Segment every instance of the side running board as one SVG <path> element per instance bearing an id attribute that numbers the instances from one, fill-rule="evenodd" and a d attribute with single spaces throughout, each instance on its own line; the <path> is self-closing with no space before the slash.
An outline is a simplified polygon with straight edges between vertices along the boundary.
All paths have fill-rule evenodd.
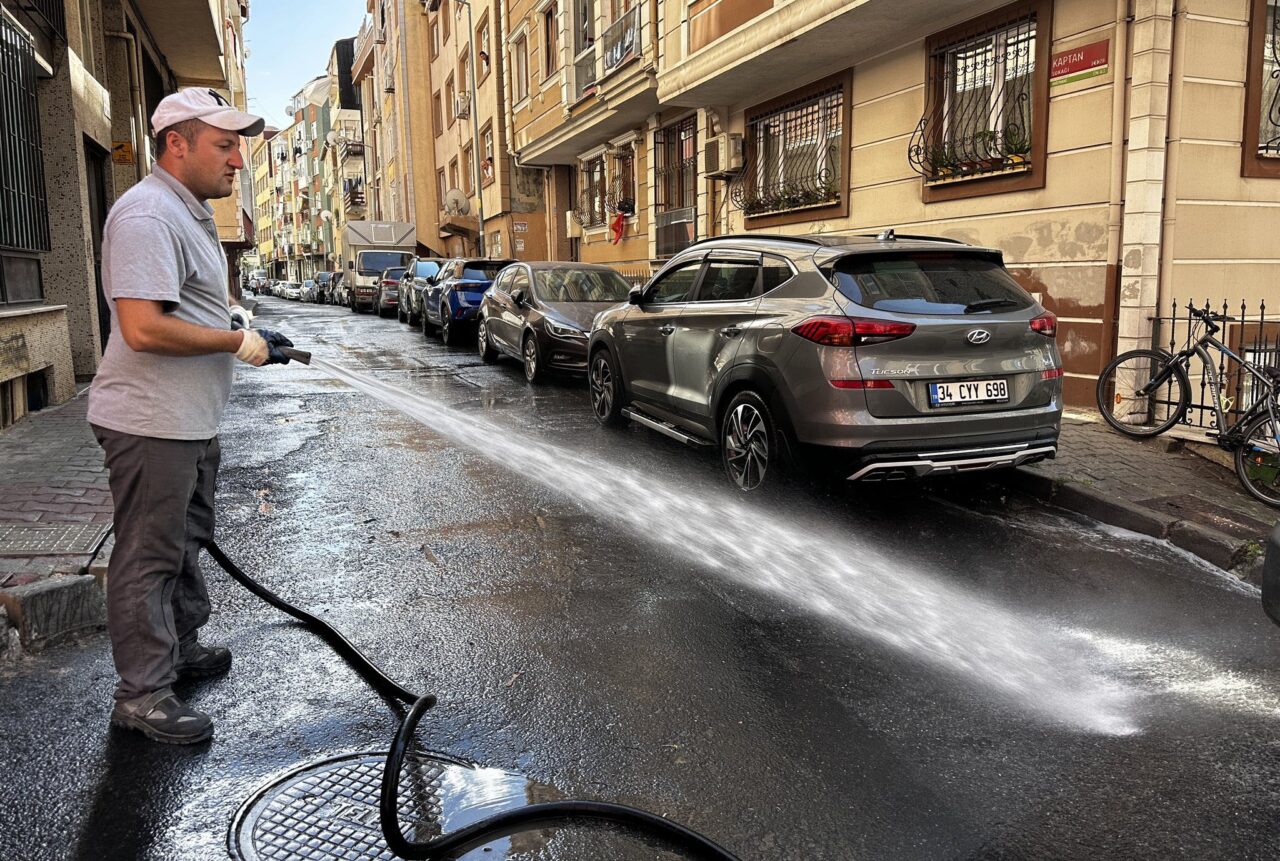
<path id="1" fill-rule="evenodd" d="M 647 415 L 634 408 L 628 407 L 622 410 L 622 415 L 631 420 L 687 445 L 702 447 L 715 445 L 711 442 L 687 433 L 671 423 Z"/>

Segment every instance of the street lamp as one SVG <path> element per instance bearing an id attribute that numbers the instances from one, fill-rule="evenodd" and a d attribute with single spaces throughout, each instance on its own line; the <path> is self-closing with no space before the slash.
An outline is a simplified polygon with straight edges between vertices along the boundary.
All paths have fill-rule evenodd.
<path id="1" fill-rule="evenodd" d="M 476 81 L 476 40 L 471 2 L 467 0 L 454 0 L 460 4 L 466 6 L 468 14 L 469 80 L 470 113 L 473 129 L 472 149 L 473 153 L 473 181 L 478 203 L 478 220 L 477 256 L 485 257 L 485 242 L 484 225 L 485 221 L 480 157 L 481 145 L 478 117 L 478 95 Z M 439 12 L 442 0 L 428 0 L 426 7 L 429 12 Z"/>

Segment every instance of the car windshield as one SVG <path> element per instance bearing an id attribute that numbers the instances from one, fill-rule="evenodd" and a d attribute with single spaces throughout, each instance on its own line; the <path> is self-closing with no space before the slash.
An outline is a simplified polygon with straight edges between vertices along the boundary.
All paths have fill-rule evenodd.
<path id="1" fill-rule="evenodd" d="M 307 279 L 309 280 L 304 281 L 303 284 L 305 286 L 314 286 L 316 282 L 313 280 Z"/>
<path id="2" fill-rule="evenodd" d="M 389 268 L 405 266 L 411 255 L 406 252 L 384 251 L 369 251 L 358 254 L 358 265 L 362 275 L 376 275 Z"/>
<path id="3" fill-rule="evenodd" d="M 420 261 L 416 262 L 415 277 L 428 278 L 434 277 L 440 270 L 440 263 L 435 261 Z"/>
<path id="4" fill-rule="evenodd" d="M 403 268 L 391 268 L 386 271 L 383 276 L 385 280 L 400 280 L 403 276 L 405 269 Z"/>
<path id="5" fill-rule="evenodd" d="M 537 269 L 535 293 L 540 300 L 551 303 L 564 302 L 602 302 L 613 303 L 626 301 L 631 285 L 617 273 L 609 270 L 565 268 Z"/>
<path id="6" fill-rule="evenodd" d="M 480 281 L 492 281 L 500 270 L 514 261 L 469 261 L 464 264 L 461 280 Z"/>
<path id="7" fill-rule="evenodd" d="M 839 292 L 852 301 L 864 307 L 901 313 L 951 315 L 1016 311 L 1031 307 L 1034 301 L 1012 278 L 1003 267 L 989 258 L 945 252 L 920 252 L 887 256 L 866 254 L 845 256 L 835 263 L 831 277 Z"/>

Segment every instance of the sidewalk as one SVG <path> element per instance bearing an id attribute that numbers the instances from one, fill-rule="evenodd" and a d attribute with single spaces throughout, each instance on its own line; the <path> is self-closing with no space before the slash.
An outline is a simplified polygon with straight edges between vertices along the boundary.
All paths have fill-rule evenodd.
<path id="1" fill-rule="evenodd" d="M 105 573 L 112 540 L 107 536 L 112 510 L 103 456 L 86 422 L 87 399 L 83 393 L 66 404 L 31 415 L 0 436 L 0 659 L 105 623 Z M 1280 513 L 1251 499 L 1240 487 L 1232 471 L 1190 452 L 1177 440 L 1134 441 L 1115 433 L 1087 412 L 1072 412 L 1065 416 L 1058 459 L 1002 474 L 1003 481 L 1044 501 L 1111 525 L 1163 539 L 1248 581 L 1259 582 L 1263 544 Z"/>
<path id="2" fill-rule="evenodd" d="M 1167 436 L 1149 440 L 1132 440 L 1110 429 L 1094 412 L 1070 411 L 1064 416 L 1058 458 L 1015 470 L 1010 483 L 1044 501 L 1111 525 L 1159 538 L 1255 584 L 1260 583 L 1262 556 L 1267 537 L 1280 519 L 1280 511 L 1255 500 L 1241 486 L 1233 470 L 1208 458 L 1222 459 L 1222 453 L 1213 446 L 1187 442 Z"/>
<path id="3" fill-rule="evenodd" d="M 108 536 L 113 512 L 103 456 L 86 421 L 87 395 L 82 393 L 66 403 L 31 415 L 0 435 L 0 660 L 18 644 L 36 646 L 104 623 L 105 562 L 95 560 L 110 553 Z"/>

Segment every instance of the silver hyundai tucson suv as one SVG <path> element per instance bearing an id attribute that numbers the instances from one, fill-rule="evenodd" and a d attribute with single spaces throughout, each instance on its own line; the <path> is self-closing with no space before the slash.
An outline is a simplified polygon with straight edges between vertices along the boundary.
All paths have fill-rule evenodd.
<path id="1" fill-rule="evenodd" d="M 671 259 L 648 283 L 631 291 L 627 304 L 601 312 L 594 321 L 588 347 L 588 377 L 593 414 L 606 426 L 632 420 L 688 444 L 719 445 L 727 477 L 744 492 L 767 488 L 778 480 L 787 463 L 805 463 L 818 473 L 856 480 L 888 480 L 1013 466 L 1055 456 L 1062 410 L 1061 363 L 1055 344 L 1056 320 L 1011 278 L 1000 252 L 940 238 L 907 236 L 887 231 L 877 236 L 786 237 L 732 236 L 700 241 Z"/>

